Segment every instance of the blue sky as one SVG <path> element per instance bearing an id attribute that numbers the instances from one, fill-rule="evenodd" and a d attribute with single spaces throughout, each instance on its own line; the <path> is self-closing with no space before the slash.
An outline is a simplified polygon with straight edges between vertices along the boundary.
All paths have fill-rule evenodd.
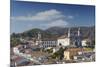
<path id="1" fill-rule="evenodd" d="M 79 5 L 63 4 L 46 3 L 32 2 L 15 1 L 12 1 L 11 4 L 11 33 L 15 32 L 16 33 L 20 33 L 27 30 L 34 28 L 46 29 L 50 27 L 57 26 L 64 27 L 79 26 L 91 26 L 95 25 L 95 8 L 94 6 L 84 5 L 85 6 Z"/>

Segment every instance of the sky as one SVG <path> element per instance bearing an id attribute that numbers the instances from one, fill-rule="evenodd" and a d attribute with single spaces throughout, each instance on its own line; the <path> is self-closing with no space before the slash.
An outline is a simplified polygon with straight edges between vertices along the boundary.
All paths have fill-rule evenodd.
<path id="1" fill-rule="evenodd" d="M 86 5 L 79 5 L 65 4 L 49 3 L 34 2 L 30 2 L 16 1 L 11 1 L 11 12 L 10 19 L 11 33 L 19 33 L 29 30 L 29 29 L 38 28 L 45 30 L 45 29 L 56 26 L 62 27 L 66 27 L 81 26 L 94 26 L 95 24 L 95 8 L 94 6 Z"/>

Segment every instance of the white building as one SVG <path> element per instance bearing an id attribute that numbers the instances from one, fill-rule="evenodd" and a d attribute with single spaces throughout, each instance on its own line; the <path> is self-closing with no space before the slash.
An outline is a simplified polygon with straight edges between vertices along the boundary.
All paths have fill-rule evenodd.
<path id="1" fill-rule="evenodd" d="M 72 43 L 70 42 L 71 38 L 69 37 L 71 37 L 70 33 L 70 29 L 69 27 L 68 34 L 69 35 L 66 34 L 58 38 L 57 43 L 58 47 L 59 45 L 62 46 L 68 46 Z"/>
<path id="2" fill-rule="evenodd" d="M 41 46 L 45 48 L 48 47 L 56 47 L 57 45 L 57 40 L 53 38 L 48 38 L 50 39 L 42 39 L 42 43 Z"/>
<path id="3" fill-rule="evenodd" d="M 55 37 L 53 38 L 43 38 L 45 39 L 42 38 L 40 33 L 38 33 L 38 36 L 36 41 L 36 45 L 40 45 L 42 47 L 47 48 L 45 47 L 50 47 L 63 46 L 74 46 L 72 45 L 79 47 L 81 46 L 80 31 L 80 27 L 79 30 L 78 28 L 77 35 L 71 35 L 70 29 L 69 27 L 68 34 L 66 34 L 60 37 L 56 38 Z"/>
<path id="4" fill-rule="evenodd" d="M 89 43 L 91 42 L 90 39 L 86 39 L 82 40 L 82 46 L 87 46 L 90 45 L 86 43 L 90 42 Z"/>
<path id="5" fill-rule="evenodd" d="M 23 47 L 22 45 L 19 45 L 13 48 L 13 52 L 16 54 L 19 54 L 20 52 L 21 49 L 22 51 Z"/>
<path id="6" fill-rule="evenodd" d="M 82 40 L 82 46 L 87 46 L 87 41 L 86 40 Z"/>
<path id="7" fill-rule="evenodd" d="M 70 41 L 69 43 L 70 39 L 66 36 L 68 35 L 64 35 L 60 37 L 59 37 L 57 41 L 57 45 L 60 46 L 69 46 L 70 45 Z"/>
<path id="8" fill-rule="evenodd" d="M 50 47 L 56 47 L 57 45 L 57 39 L 55 38 L 42 38 L 40 33 L 38 33 L 38 38 L 37 36 L 36 43 L 35 44 L 40 46 L 41 47 L 45 48 Z"/>
<path id="9" fill-rule="evenodd" d="M 58 38 L 57 43 L 57 45 L 68 46 L 77 46 L 77 47 L 81 46 L 81 40 L 80 35 L 81 37 L 80 32 L 80 28 L 78 29 L 77 34 L 78 35 L 71 35 L 70 29 L 69 27 L 68 34 L 66 34 Z"/>

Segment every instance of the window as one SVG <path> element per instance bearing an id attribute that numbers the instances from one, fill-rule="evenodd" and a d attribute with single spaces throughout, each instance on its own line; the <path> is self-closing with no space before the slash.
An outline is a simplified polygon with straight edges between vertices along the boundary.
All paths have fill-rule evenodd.
<path id="1" fill-rule="evenodd" d="M 61 42 L 60 44 L 59 42 L 59 46 L 62 46 Z"/>

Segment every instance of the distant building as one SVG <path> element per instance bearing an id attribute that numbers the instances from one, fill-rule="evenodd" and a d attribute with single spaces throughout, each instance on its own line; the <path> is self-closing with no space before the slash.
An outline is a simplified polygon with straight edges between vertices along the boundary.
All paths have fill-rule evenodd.
<path id="1" fill-rule="evenodd" d="M 79 50 L 80 51 L 82 50 L 79 48 L 71 48 L 64 51 L 64 58 L 65 60 L 69 60 L 73 59 L 73 56 L 77 55 Z"/>
<path id="2" fill-rule="evenodd" d="M 19 45 L 13 48 L 13 52 L 16 54 L 17 54 L 21 53 L 19 52 L 22 51 L 24 47 L 22 46 L 24 45 L 20 45 L 19 43 Z"/>
<path id="3" fill-rule="evenodd" d="M 74 59 L 75 54 L 76 55 L 79 55 L 83 53 L 83 52 L 92 51 L 87 49 L 89 48 L 69 48 L 71 49 L 66 49 L 64 52 L 64 60 L 70 60 Z"/>
<path id="4" fill-rule="evenodd" d="M 82 46 L 88 46 L 90 44 L 87 44 L 91 42 L 91 40 L 89 39 L 85 39 L 83 40 L 82 41 Z"/>
<path id="5" fill-rule="evenodd" d="M 66 35 L 64 35 L 60 37 L 57 39 L 57 45 L 60 46 L 69 46 L 70 44 L 70 38 Z"/>
<path id="6" fill-rule="evenodd" d="M 57 39 L 55 38 L 42 38 L 40 33 L 38 33 L 38 38 L 37 36 L 36 43 L 35 44 L 40 46 L 41 47 L 45 48 L 50 47 L 56 47 L 57 45 Z"/>
<path id="7" fill-rule="evenodd" d="M 36 43 L 35 44 L 40 46 L 44 48 L 49 47 L 63 46 L 65 47 L 66 46 L 79 47 L 83 46 L 81 44 L 81 39 L 80 28 L 78 29 L 77 34 L 73 35 L 72 34 L 70 31 L 72 30 L 69 28 L 68 33 L 68 34 L 63 35 L 60 37 L 54 38 L 56 37 L 52 38 L 42 38 L 41 33 L 40 35 L 40 31 L 38 34 L 38 38 L 37 36 Z"/>
<path id="8" fill-rule="evenodd" d="M 87 41 L 86 40 L 82 40 L 82 46 L 87 46 Z"/>
<path id="9" fill-rule="evenodd" d="M 81 40 L 80 27 L 78 30 L 77 34 L 72 35 L 71 30 L 69 27 L 68 34 L 67 36 L 67 34 L 62 36 L 58 38 L 57 43 L 57 45 L 68 46 L 77 47 L 81 47 Z"/>
<path id="10" fill-rule="evenodd" d="M 83 61 L 95 61 L 95 52 L 91 51 L 86 51 L 88 52 L 83 52 L 83 54 L 76 55 L 74 56 L 74 60 Z"/>
<path id="11" fill-rule="evenodd" d="M 50 39 L 46 38 L 41 40 L 43 41 L 42 42 L 41 47 L 45 48 L 48 47 L 56 47 L 57 45 L 57 40 L 54 38 L 48 38 Z"/>
<path id="12" fill-rule="evenodd" d="M 29 64 L 30 62 L 30 61 L 22 57 L 16 56 L 18 57 L 14 58 L 12 62 L 10 63 L 14 65 L 12 66 L 16 66 L 14 67 L 19 66 L 24 66 Z"/>

